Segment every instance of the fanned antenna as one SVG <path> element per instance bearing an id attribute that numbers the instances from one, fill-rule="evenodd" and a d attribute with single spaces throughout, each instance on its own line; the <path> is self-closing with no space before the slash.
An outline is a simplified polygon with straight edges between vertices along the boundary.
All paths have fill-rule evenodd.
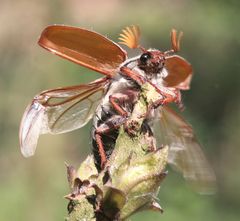
<path id="1" fill-rule="evenodd" d="M 183 34 L 183 33 L 182 31 L 177 34 L 177 31 L 174 29 L 172 29 L 171 32 L 171 40 L 172 48 L 174 52 L 178 52 L 180 49 L 180 42 L 182 38 Z"/>
<path id="2" fill-rule="evenodd" d="M 140 30 L 139 26 L 135 25 L 129 26 L 122 30 L 122 33 L 121 33 L 119 38 L 120 42 L 118 43 L 125 45 L 130 48 L 133 49 L 138 48 L 140 47 L 139 43 L 140 37 Z"/>

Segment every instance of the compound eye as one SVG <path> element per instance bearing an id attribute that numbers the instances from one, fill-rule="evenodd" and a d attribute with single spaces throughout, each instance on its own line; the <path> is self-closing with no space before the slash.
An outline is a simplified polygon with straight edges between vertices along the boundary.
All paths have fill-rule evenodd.
<path id="1" fill-rule="evenodd" d="M 141 55 L 140 60 L 142 64 L 146 64 L 149 59 L 151 58 L 151 54 L 149 53 L 145 53 Z"/>

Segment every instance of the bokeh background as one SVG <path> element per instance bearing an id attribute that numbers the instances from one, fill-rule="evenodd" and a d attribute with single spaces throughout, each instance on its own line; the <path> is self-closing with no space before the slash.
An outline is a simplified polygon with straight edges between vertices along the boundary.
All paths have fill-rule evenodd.
<path id="1" fill-rule="evenodd" d="M 193 126 L 218 177 L 218 193 L 212 196 L 201 196 L 191 190 L 180 176 L 171 170 L 163 184 L 159 196 L 161 204 L 165 211 L 162 215 L 155 212 L 145 212 L 134 216 L 131 220 L 193 221 L 204 220 L 218 221 L 223 220 L 234 221 L 239 219 L 240 215 L 240 176 L 239 172 L 240 164 L 240 126 L 240 63 L 239 59 L 240 33 L 239 25 L 240 17 L 240 1 L 204 0 L 200 1 L 188 0 L 151 0 L 147 1 L 131 0 L 51 0 L 30 0 L 0 0 L 0 7 L 0 220 L 37 221 L 63 220 L 66 215 L 67 201 L 62 197 L 69 192 L 65 171 L 64 160 L 77 167 L 90 151 L 90 124 L 82 129 L 66 134 L 52 136 L 47 134 L 40 138 L 36 155 L 26 160 L 20 153 L 18 139 L 18 130 L 21 118 L 25 108 L 35 94 L 46 89 L 79 84 L 88 82 L 101 76 L 100 75 L 51 54 L 41 48 L 36 43 L 43 28 L 50 24 L 62 24 L 89 28 L 106 35 L 116 41 L 120 30 L 127 25 L 138 24 L 142 31 L 142 44 L 146 47 L 153 47 L 164 50 L 170 47 L 169 32 L 173 27 L 184 32 L 184 36 L 180 54 L 192 63 L 195 75 L 193 79 L 191 90 L 182 94 L 187 110 L 183 113 Z"/>

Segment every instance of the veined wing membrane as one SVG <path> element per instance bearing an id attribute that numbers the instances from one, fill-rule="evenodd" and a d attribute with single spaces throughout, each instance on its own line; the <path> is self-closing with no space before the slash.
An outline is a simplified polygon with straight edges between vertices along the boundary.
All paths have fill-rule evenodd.
<path id="1" fill-rule="evenodd" d="M 208 162 L 194 134 L 192 127 L 181 117 L 175 112 L 168 107 L 161 107 L 160 114 L 160 121 L 157 126 L 160 127 L 160 143 L 164 145 L 169 145 L 170 150 L 169 151 L 168 163 L 176 170 L 182 173 L 184 177 L 198 192 L 202 193 L 207 194 L 215 192 L 216 188 L 216 179 L 215 174 Z"/>
<path id="2" fill-rule="evenodd" d="M 104 78 L 85 85 L 81 85 L 56 89 L 45 91 L 35 97 L 24 113 L 20 127 L 20 134 L 19 132 L 21 150 L 22 154 L 27 157 L 33 155 L 36 148 L 39 135 L 48 133 L 55 134 L 63 133 L 77 129 L 84 126 L 92 117 L 101 98 L 104 92 L 104 86 L 108 83 L 108 79 Z"/>
<path id="3" fill-rule="evenodd" d="M 127 57 L 126 52 L 118 45 L 112 41 L 105 37 L 95 32 L 80 28 L 72 27 L 61 25 L 52 25 L 54 26 L 49 26 L 43 31 L 39 40 L 39 45 L 55 54 L 56 54 L 64 58 L 108 76 L 110 77 L 115 74 L 117 69 L 121 63 L 125 61 Z"/>

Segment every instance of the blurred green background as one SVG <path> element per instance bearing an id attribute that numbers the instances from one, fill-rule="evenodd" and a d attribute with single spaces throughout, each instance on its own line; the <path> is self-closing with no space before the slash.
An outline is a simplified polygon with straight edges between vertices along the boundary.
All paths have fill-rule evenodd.
<path id="1" fill-rule="evenodd" d="M 204 220 L 218 221 L 223 220 L 234 221 L 239 219 L 240 215 L 240 178 L 238 169 L 240 168 L 239 148 L 240 138 L 240 64 L 239 57 L 240 35 L 239 23 L 240 19 L 240 0 L 216 1 L 204 0 L 200 1 L 186 0 L 133 1 L 115 0 L 51 0 L 33 1 L 23 0 L 1 0 L 0 5 L 0 220 L 21 221 L 63 220 L 66 215 L 67 201 L 62 197 L 69 192 L 65 171 L 64 160 L 77 167 L 90 151 L 90 125 L 71 133 L 53 136 L 44 134 L 40 139 L 35 157 L 25 159 L 20 153 L 18 139 L 18 129 L 24 109 L 34 96 L 41 91 L 46 89 L 85 83 L 101 76 L 49 53 L 38 46 L 37 41 L 42 29 L 50 24 L 63 24 L 88 28 L 106 35 L 116 41 L 120 30 L 127 25 L 138 24 L 142 31 L 142 44 L 146 47 L 153 47 L 164 50 L 170 48 L 169 33 L 173 27 L 184 32 L 181 55 L 190 61 L 194 68 L 194 76 L 191 90 L 182 94 L 187 110 L 183 113 L 193 126 L 204 149 L 217 174 L 218 182 L 218 194 L 211 196 L 201 196 L 191 190 L 180 176 L 171 170 L 163 184 L 159 196 L 161 204 L 165 211 L 162 215 L 155 212 L 145 212 L 134 216 L 131 220 L 193 221 Z"/>

